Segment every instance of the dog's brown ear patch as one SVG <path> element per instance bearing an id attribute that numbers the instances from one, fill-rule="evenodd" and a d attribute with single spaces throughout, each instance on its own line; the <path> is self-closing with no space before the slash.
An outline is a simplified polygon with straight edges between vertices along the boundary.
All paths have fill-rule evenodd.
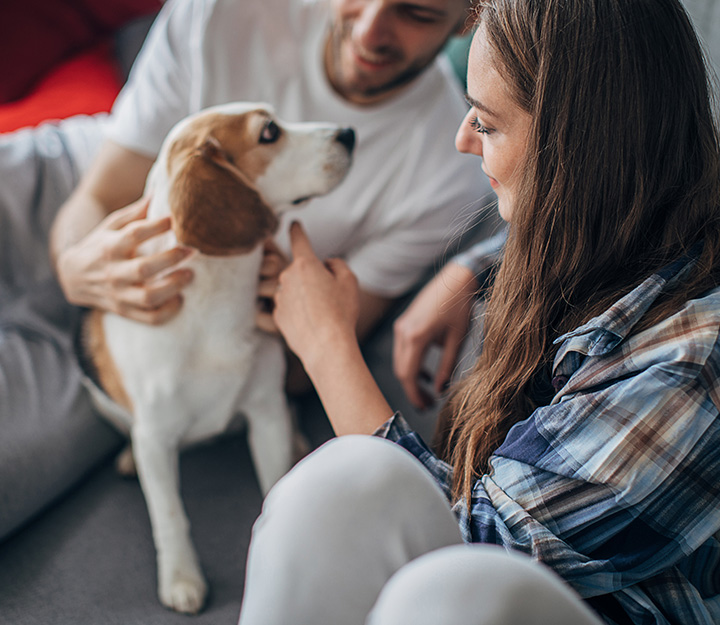
<path id="1" fill-rule="evenodd" d="M 172 169 L 169 202 L 174 219 L 173 226 L 179 242 L 198 249 L 203 254 L 220 256 L 246 253 L 275 232 L 279 221 L 257 192 L 234 166 L 214 139 L 208 138 L 200 147 L 176 156 L 175 165 Z"/>

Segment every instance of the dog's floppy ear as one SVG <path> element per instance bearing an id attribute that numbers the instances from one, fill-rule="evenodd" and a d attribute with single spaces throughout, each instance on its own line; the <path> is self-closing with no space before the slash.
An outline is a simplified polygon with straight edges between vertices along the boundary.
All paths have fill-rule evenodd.
<path id="1" fill-rule="evenodd" d="M 210 137 L 204 141 L 200 147 L 174 155 L 175 163 L 170 167 L 171 181 L 168 200 L 174 219 L 173 226 L 179 242 L 198 249 L 202 253 L 209 255 L 228 255 L 248 252 L 274 232 L 278 224 L 278 219 L 245 177 L 233 164 L 216 139 Z"/>

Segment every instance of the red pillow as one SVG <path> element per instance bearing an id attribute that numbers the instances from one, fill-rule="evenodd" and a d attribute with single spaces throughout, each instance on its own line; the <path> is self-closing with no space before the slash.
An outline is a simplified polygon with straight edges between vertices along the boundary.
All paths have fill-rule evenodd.
<path id="1" fill-rule="evenodd" d="M 102 40 L 122 25 L 136 18 L 156 12 L 162 4 L 161 0 L 16 0 L 3 7 L 0 27 L 0 103 L 12 101 L 21 97 L 49 70 L 74 53 Z"/>
<path id="2" fill-rule="evenodd" d="M 75 114 L 109 111 L 121 87 L 120 74 L 109 43 L 102 43 L 84 51 L 64 62 L 47 74 L 26 97 L 18 101 L 0 104 L 0 132 L 8 132 L 26 126 L 34 126 L 45 120 L 65 118 Z"/>

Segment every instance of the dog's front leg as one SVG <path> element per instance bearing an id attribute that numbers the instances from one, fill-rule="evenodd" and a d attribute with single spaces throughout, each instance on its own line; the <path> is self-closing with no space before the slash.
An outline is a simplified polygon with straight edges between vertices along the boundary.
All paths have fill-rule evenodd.
<path id="1" fill-rule="evenodd" d="M 259 483 L 263 496 L 291 468 L 293 457 L 293 424 L 284 389 L 285 356 L 280 342 L 267 337 L 261 344 L 256 353 L 254 365 L 246 384 L 246 391 L 238 408 L 246 415 L 248 426 L 248 442 Z"/>
<path id="2" fill-rule="evenodd" d="M 179 487 L 178 444 L 165 442 L 162 436 L 143 426 L 139 418 L 132 434 L 133 449 L 139 477 L 149 511 L 157 555 L 158 583 L 159 600 L 166 606 L 179 612 L 195 614 L 202 608 L 207 594 L 207 586 L 198 562 L 198 558 L 190 537 L 190 525 L 180 497 Z"/>

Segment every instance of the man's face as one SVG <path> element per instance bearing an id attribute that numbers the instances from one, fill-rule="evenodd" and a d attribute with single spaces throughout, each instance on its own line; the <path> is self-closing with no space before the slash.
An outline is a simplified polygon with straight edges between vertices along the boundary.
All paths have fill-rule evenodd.
<path id="1" fill-rule="evenodd" d="M 329 80 L 337 92 L 349 101 L 358 104 L 367 104 L 380 101 L 401 86 L 408 83 L 427 67 L 444 46 L 450 36 L 461 30 L 465 23 L 469 2 L 464 0 L 332 0 L 332 25 L 326 51 L 326 68 Z"/>

